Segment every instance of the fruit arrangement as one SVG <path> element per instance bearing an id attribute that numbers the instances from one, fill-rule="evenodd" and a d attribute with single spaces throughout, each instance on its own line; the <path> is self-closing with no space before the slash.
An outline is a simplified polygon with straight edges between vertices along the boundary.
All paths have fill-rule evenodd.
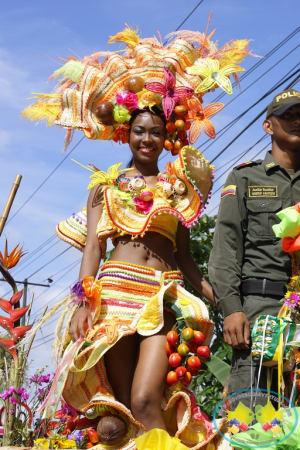
<path id="1" fill-rule="evenodd" d="M 168 332 L 165 347 L 166 352 L 169 358 L 169 363 L 172 369 L 167 376 L 167 383 L 171 388 L 179 382 L 184 386 L 188 387 L 192 381 L 192 377 L 197 375 L 201 367 L 201 361 L 208 361 L 210 357 L 210 349 L 204 345 L 205 337 L 202 332 L 188 327 L 184 329 L 179 337 L 178 333 L 173 330 Z"/>
<path id="2" fill-rule="evenodd" d="M 187 108 L 183 105 L 179 105 L 174 108 L 173 113 L 167 122 L 166 127 L 167 134 L 164 144 L 165 149 L 171 152 L 173 156 L 177 155 L 181 148 L 189 144 L 187 133 L 191 125 L 187 115 Z"/>

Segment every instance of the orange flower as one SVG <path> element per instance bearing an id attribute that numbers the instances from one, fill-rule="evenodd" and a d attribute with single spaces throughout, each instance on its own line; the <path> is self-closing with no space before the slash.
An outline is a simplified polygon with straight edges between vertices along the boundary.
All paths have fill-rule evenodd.
<path id="1" fill-rule="evenodd" d="M 4 254 L 3 256 L 0 250 L 0 259 L 2 262 L 4 267 L 8 269 L 15 267 L 18 263 L 22 256 L 23 256 L 28 252 L 22 252 L 23 246 L 19 249 L 18 250 L 19 244 L 16 246 L 10 254 L 8 254 L 7 241 L 6 239 L 5 249 L 4 250 Z"/>
<path id="2" fill-rule="evenodd" d="M 203 129 L 206 135 L 213 139 L 216 137 L 215 130 L 212 124 L 208 118 L 220 111 L 225 105 L 221 103 L 212 103 L 208 105 L 203 108 L 199 100 L 195 99 L 186 99 L 188 112 L 189 111 L 187 120 L 192 122 L 191 127 L 189 131 L 189 140 L 190 144 L 194 144 L 200 136 L 203 127 Z"/>
<path id="3" fill-rule="evenodd" d="M 129 133 L 129 128 L 130 128 L 129 124 L 118 124 L 113 131 L 112 140 L 117 143 L 121 141 L 122 144 L 128 143 Z"/>

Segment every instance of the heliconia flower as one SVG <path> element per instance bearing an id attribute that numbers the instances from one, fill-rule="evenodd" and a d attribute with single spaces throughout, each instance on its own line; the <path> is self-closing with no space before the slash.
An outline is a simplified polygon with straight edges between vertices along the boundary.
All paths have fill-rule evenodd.
<path id="1" fill-rule="evenodd" d="M 163 110 L 166 118 L 169 119 L 174 108 L 176 103 L 181 99 L 191 96 L 195 92 L 192 88 L 184 86 L 176 86 L 176 80 L 173 74 L 167 69 L 163 67 L 165 78 L 165 84 L 158 82 L 151 82 L 145 84 L 145 88 L 149 91 L 151 91 L 161 95 L 163 97 L 162 104 Z"/>
<path id="2" fill-rule="evenodd" d="M 9 315 L 12 310 L 12 303 L 11 305 L 10 301 L 4 299 L 0 299 L 0 308 L 7 313 L 8 313 Z"/>
<path id="3" fill-rule="evenodd" d="M 299 294 L 296 292 L 294 292 L 288 291 L 284 300 L 285 305 L 289 307 L 295 308 L 298 305 L 300 298 Z"/>
<path id="4" fill-rule="evenodd" d="M 219 60 L 208 58 L 204 58 L 206 59 L 201 59 L 199 65 L 193 65 L 185 70 L 190 74 L 199 75 L 203 79 L 196 89 L 194 93 L 202 93 L 214 88 L 216 84 L 224 90 L 228 94 L 232 94 L 232 85 L 229 76 L 229 74 L 245 70 L 243 68 L 235 64 L 228 64 L 220 68 Z"/>
<path id="5" fill-rule="evenodd" d="M 22 256 L 23 256 L 27 253 L 22 252 L 23 246 L 19 249 L 18 250 L 19 244 L 14 248 L 10 254 L 8 254 L 7 240 L 6 240 L 4 252 L 3 256 L 0 250 L 0 259 L 2 262 L 4 267 L 8 269 L 15 267 L 18 263 Z"/>
<path id="6" fill-rule="evenodd" d="M 0 339 L 0 346 L 2 346 L 13 358 L 15 362 L 17 359 L 17 354 L 15 349 L 13 348 L 12 348 L 15 344 L 15 342 L 13 340 L 9 339 Z"/>
<path id="7" fill-rule="evenodd" d="M 15 309 L 11 312 L 10 317 L 11 318 L 13 322 L 15 322 L 25 315 L 29 308 L 29 306 L 21 308 L 19 308 Z"/>
<path id="8" fill-rule="evenodd" d="M 22 290 L 18 292 L 17 292 L 11 297 L 10 301 L 11 305 L 15 305 L 21 298 L 23 294 L 23 290 Z"/>
<path id="9" fill-rule="evenodd" d="M 212 116 L 221 110 L 225 105 L 221 103 L 213 103 L 209 104 L 203 108 L 201 102 L 196 99 L 187 99 L 186 101 L 189 112 L 187 121 L 188 120 L 192 122 L 191 127 L 189 131 L 189 140 L 190 144 L 194 144 L 201 135 L 202 128 L 206 135 L 213 139 L 214 139 L 216 135 L 214 127 L 208 118 Z"/>
<path id="10" fill-rule="evenodd" d="M 27 325 L 29 326 L 15 327 L 13 328 L 12 332 L 12 336 L 11 336 L 15 342 L 16 342 L 25 335 L 25 333 L 31 329 L 32 327 L 32 325 Z"/>
<path id="11" fill-rule="evenodd" d="M 13 327 L 13 322 L 11 318 L 9 317 L 0 316 L 0 326 L 6 330 L 8 330 L 12 331 Z"/>

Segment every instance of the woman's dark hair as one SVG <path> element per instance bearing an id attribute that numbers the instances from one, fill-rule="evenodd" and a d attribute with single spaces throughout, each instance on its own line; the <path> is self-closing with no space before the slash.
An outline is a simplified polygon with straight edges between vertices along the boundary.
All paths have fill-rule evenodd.
<path id="1" fill-rule="evenodd" d="M 132 112 L 130 121 L 129 122 L 130 127 L 131 127 L 134 121 L 139 115 L 143 113 L 148 112 L 153 115 L 160 117 L 165 127 L 167 122 L 165 116 L 163 112 L 159 107 L 155 106 L 151 107 L 153 108 L 146 107 L 142 109 L 136 109 Z M 127 163 L 127 168 L 131 168 L 133 163 L 133 158 Z"/>

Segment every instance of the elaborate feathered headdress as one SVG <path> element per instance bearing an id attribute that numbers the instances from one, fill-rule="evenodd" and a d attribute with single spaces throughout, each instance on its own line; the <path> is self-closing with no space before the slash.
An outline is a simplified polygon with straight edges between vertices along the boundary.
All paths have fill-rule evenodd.
<path id="1" fill-rule="evenodd" d="M 63 77 L 52 94 L 34 94 L 37 101 L 22 112 L 23 116 L 30 120 L 44 121 L 49 125 L 55 124 L 67 128 L 65 148 L 70 141 L 73 128 L 82 130 L 87 138 L 104 140 L 109 139 L 124 143 L 128 142 L 129 122 L 133 109 L 158 106 L 166 117 L 168 134 L 165 143 L 166 149 L 176 154 L 183 145 L 192 144 L 199 138 L 202 129 L 211 138 L 215 138 L 215 130 L 209 118 L 223 108 L 223 103 L 214 103 L 202 107 L 204 93 L 219 87 L 229 94 L 232 94 L 231 75 L 238 81 L 238 72 L 245 70 L 237 65 L 245 56 L 251 54 L 248 48 L 249 40 L 231 41 L 218 50 L 217 45 L 211 41 L 212 33 L 208 36 L 199 32 L 184 31 L 172 33 L 166 37 L 174 40 L 165 47 L 156 37 L 140 39 L 138 32 L 127 25 L 124 31 L 110 37 L 108 43 L 123 42 L 127 45 L 123 55 L 118 52 L 97 52 L 80 60 L 73 57 L 68 57 L 64 66 L 54 72 L 50 78 Z"/>

